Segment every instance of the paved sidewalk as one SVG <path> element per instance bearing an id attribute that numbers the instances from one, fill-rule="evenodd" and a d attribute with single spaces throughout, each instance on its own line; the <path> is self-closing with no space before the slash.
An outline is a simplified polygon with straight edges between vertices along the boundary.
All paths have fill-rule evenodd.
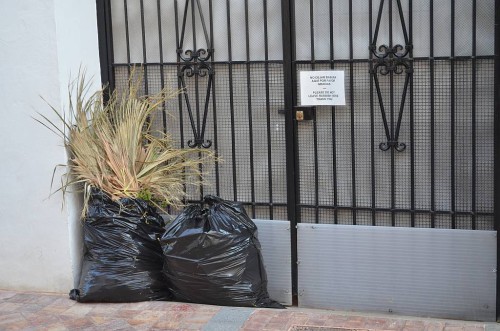
<path id="1" fill-rule="evenodd" d="M 496 323 L 485 323 L 450 320 L 428 319 L 400 316 L 306 309 L 293 307 L 283 310 L 227 307 L 171 302 L 149 302 L 114 304 L 84 304 L 69 300 L 68 295 L 0 290 L 0 330 L 193 330 L 216 331 L 255 330 L 312 331 L 380 330 L 429 331 L 487 331 L 500 330 Z"/>

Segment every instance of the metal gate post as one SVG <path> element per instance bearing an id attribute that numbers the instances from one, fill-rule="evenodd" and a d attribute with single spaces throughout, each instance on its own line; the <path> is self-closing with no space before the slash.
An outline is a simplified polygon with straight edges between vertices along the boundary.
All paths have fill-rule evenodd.
<path id="1" fill-rule="evenodd" d="M 298 287 L 297 242 L 297 225 L 300 221 L 300 214 L 298 210 L 299 194 L 299 187 L 297 183 L 298 166 L 297 135 L 297 129 L 294 118 L 293 108 L 296 98 L 296 84 L 295 45 L 294 14 L 294 5 L 293 0 L 282 0 L 282 17 L 284 84 L 285 122 L 286 156 L 287 196 L 287 207 L 288 217 L 290 221 L 291 247 L 292 301 L 294 306 L 298 304 Z"/>
<path id="2" fill-rule="evenodd" d="M 500 265 L 500 237 L 498 233 L 500 230 L 500 108 L 500 29 L 500 0 L 495 0 L 495 45 L 494 82 L 494 107 L 495 111 L 494 120 L 494 198 L 494 217 L 495 229 L 497 232 L 497 273 L 496 304 L 496 312 L 497 320 L 500 320 L 500 279 L 498 276 L 498 272 Z"/>
<path id="3" fill-rule="evenodd" d="M 105 102 L 109 97 L 109 93 L 115 89 L 114 79 L 113 60 L 114 59 L 112 33 L 111 8 L 110 0 L 96 0 L 97 23 L 98 33 L 99 53 L 101 73 L 101 81 L 104 87 L 105 86 L 104 94 Z"/>

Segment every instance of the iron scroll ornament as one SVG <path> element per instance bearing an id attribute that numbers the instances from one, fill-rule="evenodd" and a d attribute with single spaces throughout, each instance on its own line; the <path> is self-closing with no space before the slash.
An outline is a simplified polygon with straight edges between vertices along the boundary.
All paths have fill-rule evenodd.
<path id="1" fill-rule="evenodd" d="M 413 73 L 413 69 L 410 60 L 406 57 L 412 49 L 412 45 L 401 46 L 403 45 L 397 45 L 391 48 L 385 45 L 379 46 L 376 53 L 376 48 L 373 44 L 370 48 L 375 57 L 371 73 L 374 80 L 376 89 L 387 141 L 379 144 L 379 150 L 386 151 L 392 148 L 399 152 L 404 151 L 407 147 L 405 143 L 399 142 L 399 136 L 408 87 Z M 379 81 L 378 75 L 386 76 L 390 74 L 394 74 L 399 75 L 405 73 L 405 79 L 403 91 L 400 104 L 396 128 L 389 128 L 388 122 Z"/>
<path id="2" fill-rule="evenodd" d="M 401 3 L 401 0 L 395 0 L 397 6 L 403 34 L 405 42 L 404 46 L 400 44 L 392 45 L 392 4 L 393 0 L 388 0 L 389 14 L 390 45 L 384 45 L 376 46 L 385 0 L 381 0 L 373 40 L 369 48 L 371 53 L 374 55 L 373 62 L 370 72 L 375 85 L 386 137 L 387 141 L 379 143 L 379 147 L 383 152 L 392 149 L 402 153 L 406 148 L 406 144 L 399 141 L 399 137 L 408 87 L 413 78 L 413 66 L 410 58 L 413 48 L 408 36 Z M 400 75 L 405 73 L 405 80 L 400 102 L 396 128 L 394 125 L 394 118 L 393 116 L 394 102 L 391 96 L 390 107 L 391 125 L 389 126 L 380 84 L 379 81 L 379 76 L 396 75 Z M 391 78 L 391 94 L 394 88 Z"/>
<path id="3" fill-rule="evenodd" d="M 182 88 L 186 90 L 186 77 L 190 78 L 194 76 L 197 81 L 199 77 L 208 77 L 207 88 L 205 98 L 202 121 L 202 125 L 200 127 L 200 121 L 199 100 L 198 92 L 196 92 L 196 124 L 189 96 L 189 95 L 185 90 L 184 97 L 186 103 L 191 126 L 194 134 L 194 139 L 188 140 L 187 145 L 192 148 L 199 147 L 210 148 L 213 141 L 204 139 L 205 130 L 211 91 L 213 83 L 213 78 L 214 72 L 210 64 L 205 61 L 210 60 L 213 50 L 200 49 L 196 51 L 188 50 L 186 51 L 178 50 L 179 57 L 183 62 L 178 71 L 178 77 Z M 183 52 L 185 56 L 182 55 Z"/>
<path id="4" fill-rule="evenodd" d="M 213 49 L 207 32 L 200 0 L 186 0 L 184 10 L 181 33 L 177 50 L 178 76 L 179 84 L 184 91 L 183 95 L 186 105 L 194 139 L 188 140 L 187 145 L 192 148 L 200 147 L 209 149 L 212 145 L 212 141 L 204 138 L 211 92 L 212 92 L 214 71 L 209 61 L 213 58 Z M 186 24 L 190 5 L 191 5 L 193 40 L 193 49 L 183 50 L 183 46 L 186 28 Z M 201 21 L 207 47 L 206 49 L 196 47 L 196 29 L 195 22 L 196 10 Z M 200 78 L 208 77 L 206 88 L 206 92 L 203 105 L 203 114 L 201 114 L 200 104 L 203 100 L 200 100 L 199 90 Z M 195 93 L 194 112 L 187 89 L 186 79 L 190 79 L 194 80 Z"/>

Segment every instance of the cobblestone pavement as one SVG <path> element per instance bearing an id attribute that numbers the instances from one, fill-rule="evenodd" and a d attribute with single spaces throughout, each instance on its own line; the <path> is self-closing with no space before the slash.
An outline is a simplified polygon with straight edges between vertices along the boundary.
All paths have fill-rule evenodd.
<path id="1" fill-rule="evenodd" d="M 425 319 L 403 316 L 368 314 L 348 312 L 307 309 L 293 307 L 284 310 L 224 307 L 174 302 L 149 302 L 114 304 L 104 303 L 89 304 L 78 303 L 69 299 L 67 295 L 0 290 L 0 330 L 193 330 L 216 331 L 251 330 L 319 331 L 384 330 L 425 331 L 482 331 L 499 330 L 497 323 L 485 323 L 450 320 Z"/>

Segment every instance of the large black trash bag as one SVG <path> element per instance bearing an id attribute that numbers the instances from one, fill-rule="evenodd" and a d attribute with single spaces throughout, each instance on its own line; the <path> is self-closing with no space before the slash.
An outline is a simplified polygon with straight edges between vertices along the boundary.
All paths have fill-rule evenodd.
<path id="1" fill-rule="evenodd" d="M 70 291 L 70 297 L 81 302 L 131 302 L 157 300 L 169 300 L 171 296 L 162 273 L 163 261 L 162 251 L 159 240 L 164 232 L 164 223 L 162 217 L 157 213 L 155 208 L 140 199 L 133 199 L 125 198 L 118 201 L 112 201 L 105 193 L 94 190 L 91 195 L 87 214 L 83 224 L 85 256 L 83 260 L 79 288 Z"/>
<path id="2" fill-rule="evenodd" d="M 256 226 L 239 203 L 229 202 L 213 196 L 206 196 L 205 201 L 209 206 L 206 210 L 197 205 L 188 206 L 172 223 L 166 231 L 161 240 L 164 257 L 164 266 L 163 270 L 170 290 L 178 300 L 198 303 L 231 306 L 267 307 L 272 308 L 285 308 L 281 305 L 270 299 L 267 290 L 267 279 L 260 250 L 261 246 L 256 236 Z"/>

